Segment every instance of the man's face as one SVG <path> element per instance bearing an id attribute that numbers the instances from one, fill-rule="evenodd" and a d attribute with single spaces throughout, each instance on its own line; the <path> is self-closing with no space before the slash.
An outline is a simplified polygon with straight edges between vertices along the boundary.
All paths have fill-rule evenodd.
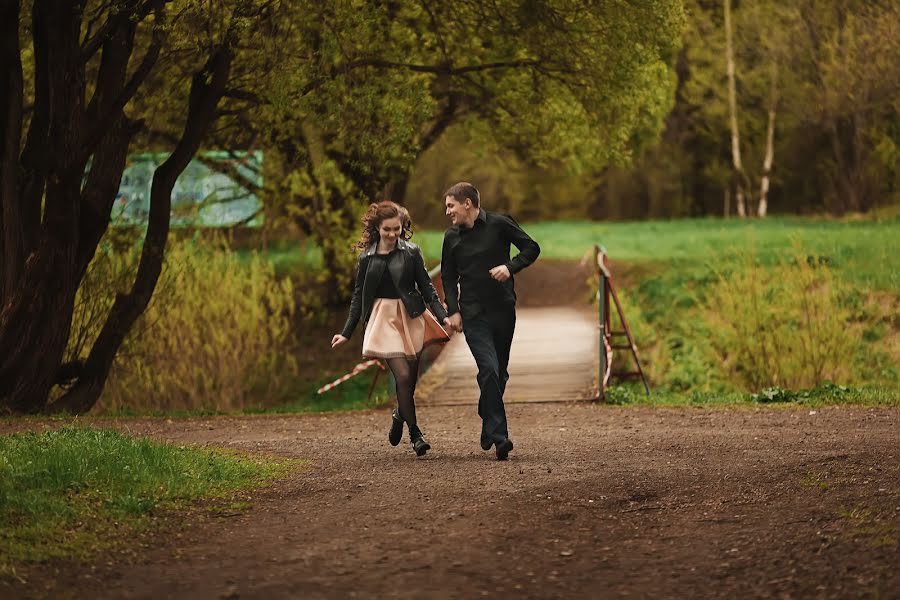
<path id="1" fill-rule="evenodd" d="M 452 225 L 465 225 L 468 220 L 468 212 L 471 207 L 471 201 L 467 199 L 463 202 L 459 202 L 452 196 L 447 195 L 445 199 L 446 215 L 450 218 Z"/>

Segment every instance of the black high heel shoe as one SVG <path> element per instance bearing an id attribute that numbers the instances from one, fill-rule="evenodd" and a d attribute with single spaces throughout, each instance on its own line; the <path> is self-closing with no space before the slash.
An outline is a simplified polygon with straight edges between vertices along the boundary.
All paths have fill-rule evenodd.
<path id="1" fill-rule="evenodd" d="M 431 448 L 430 444 L 426 441 L 422 432 L 417 426 L 411 426 L 409 429 L 411 442 L 414 450 L 417 456 L 423 456 Z"/>
<path id="2" fill-rule="evenodd" d="M 395 408 L 392 412 L 392 422 L 388 437 L 389 441 L 392 446 L 397 446 L 400 442 L 402 437 L 404 421 L 399 415 L 398 410 Z"/>

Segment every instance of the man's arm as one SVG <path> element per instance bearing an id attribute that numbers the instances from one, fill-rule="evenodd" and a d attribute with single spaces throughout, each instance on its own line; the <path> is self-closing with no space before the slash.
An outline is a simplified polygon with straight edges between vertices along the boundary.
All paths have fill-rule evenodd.
<path id="1" fill-rule="evenodd" d="M 508 241 L 518 249 L 519 253 L 505 264 L 511 274 L 515 274 L 533 263 L 538 257 L 540 253 L 540 247 L 518 224 L 510 215 L 500 215 L 503 222 L 503 228 Z"/>

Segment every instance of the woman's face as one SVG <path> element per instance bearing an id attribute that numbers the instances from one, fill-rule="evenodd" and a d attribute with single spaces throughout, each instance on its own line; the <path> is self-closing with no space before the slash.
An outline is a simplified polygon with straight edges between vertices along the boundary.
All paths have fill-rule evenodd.
<path id="1" fill-rule="evenodd" d="M 384 219 L 379 226 L 378 230 L 380 238 L 385 246 L 389 247 L 393 247 L 396 243 L 402 232 L 402 226 L 399 217 Z"/>

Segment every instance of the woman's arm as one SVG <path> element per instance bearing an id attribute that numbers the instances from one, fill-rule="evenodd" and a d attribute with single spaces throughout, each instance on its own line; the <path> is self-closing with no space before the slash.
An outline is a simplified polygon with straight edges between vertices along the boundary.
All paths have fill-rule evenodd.
<path id="1" fill-rule="evenodd" d="M 437 293 L 431 280 L 428 275 L 420 248 L 416 248 L 414 252 L 414 260 L 415 278 L 416 284 L 424 300 L 430 307 L 434 315 L 439 322 L 443 322 L 447 315 L 447 313 L 440 301 Z"/>
<path id="2" fill-rule="evenodd" d="M 362 305 L 362 291 L 365 278 L 365 272 L 363 256 L 361 255 L 358 260 L 353 293 L 349 310 L 348 318 L 346 322 L 341 335 L 349 340 L 361 317 Z"/>
<path id="3" fill-rule="evenodd" d="M 459 277 L 453 256 L 452 251 L 449 246 L 447 234 L 445 234 L 442 251 L 441 266 L 441 276 L 446 306 L 448 314 L 452 315 L 459 312 L 458 295 L 458 291 Z"/>

